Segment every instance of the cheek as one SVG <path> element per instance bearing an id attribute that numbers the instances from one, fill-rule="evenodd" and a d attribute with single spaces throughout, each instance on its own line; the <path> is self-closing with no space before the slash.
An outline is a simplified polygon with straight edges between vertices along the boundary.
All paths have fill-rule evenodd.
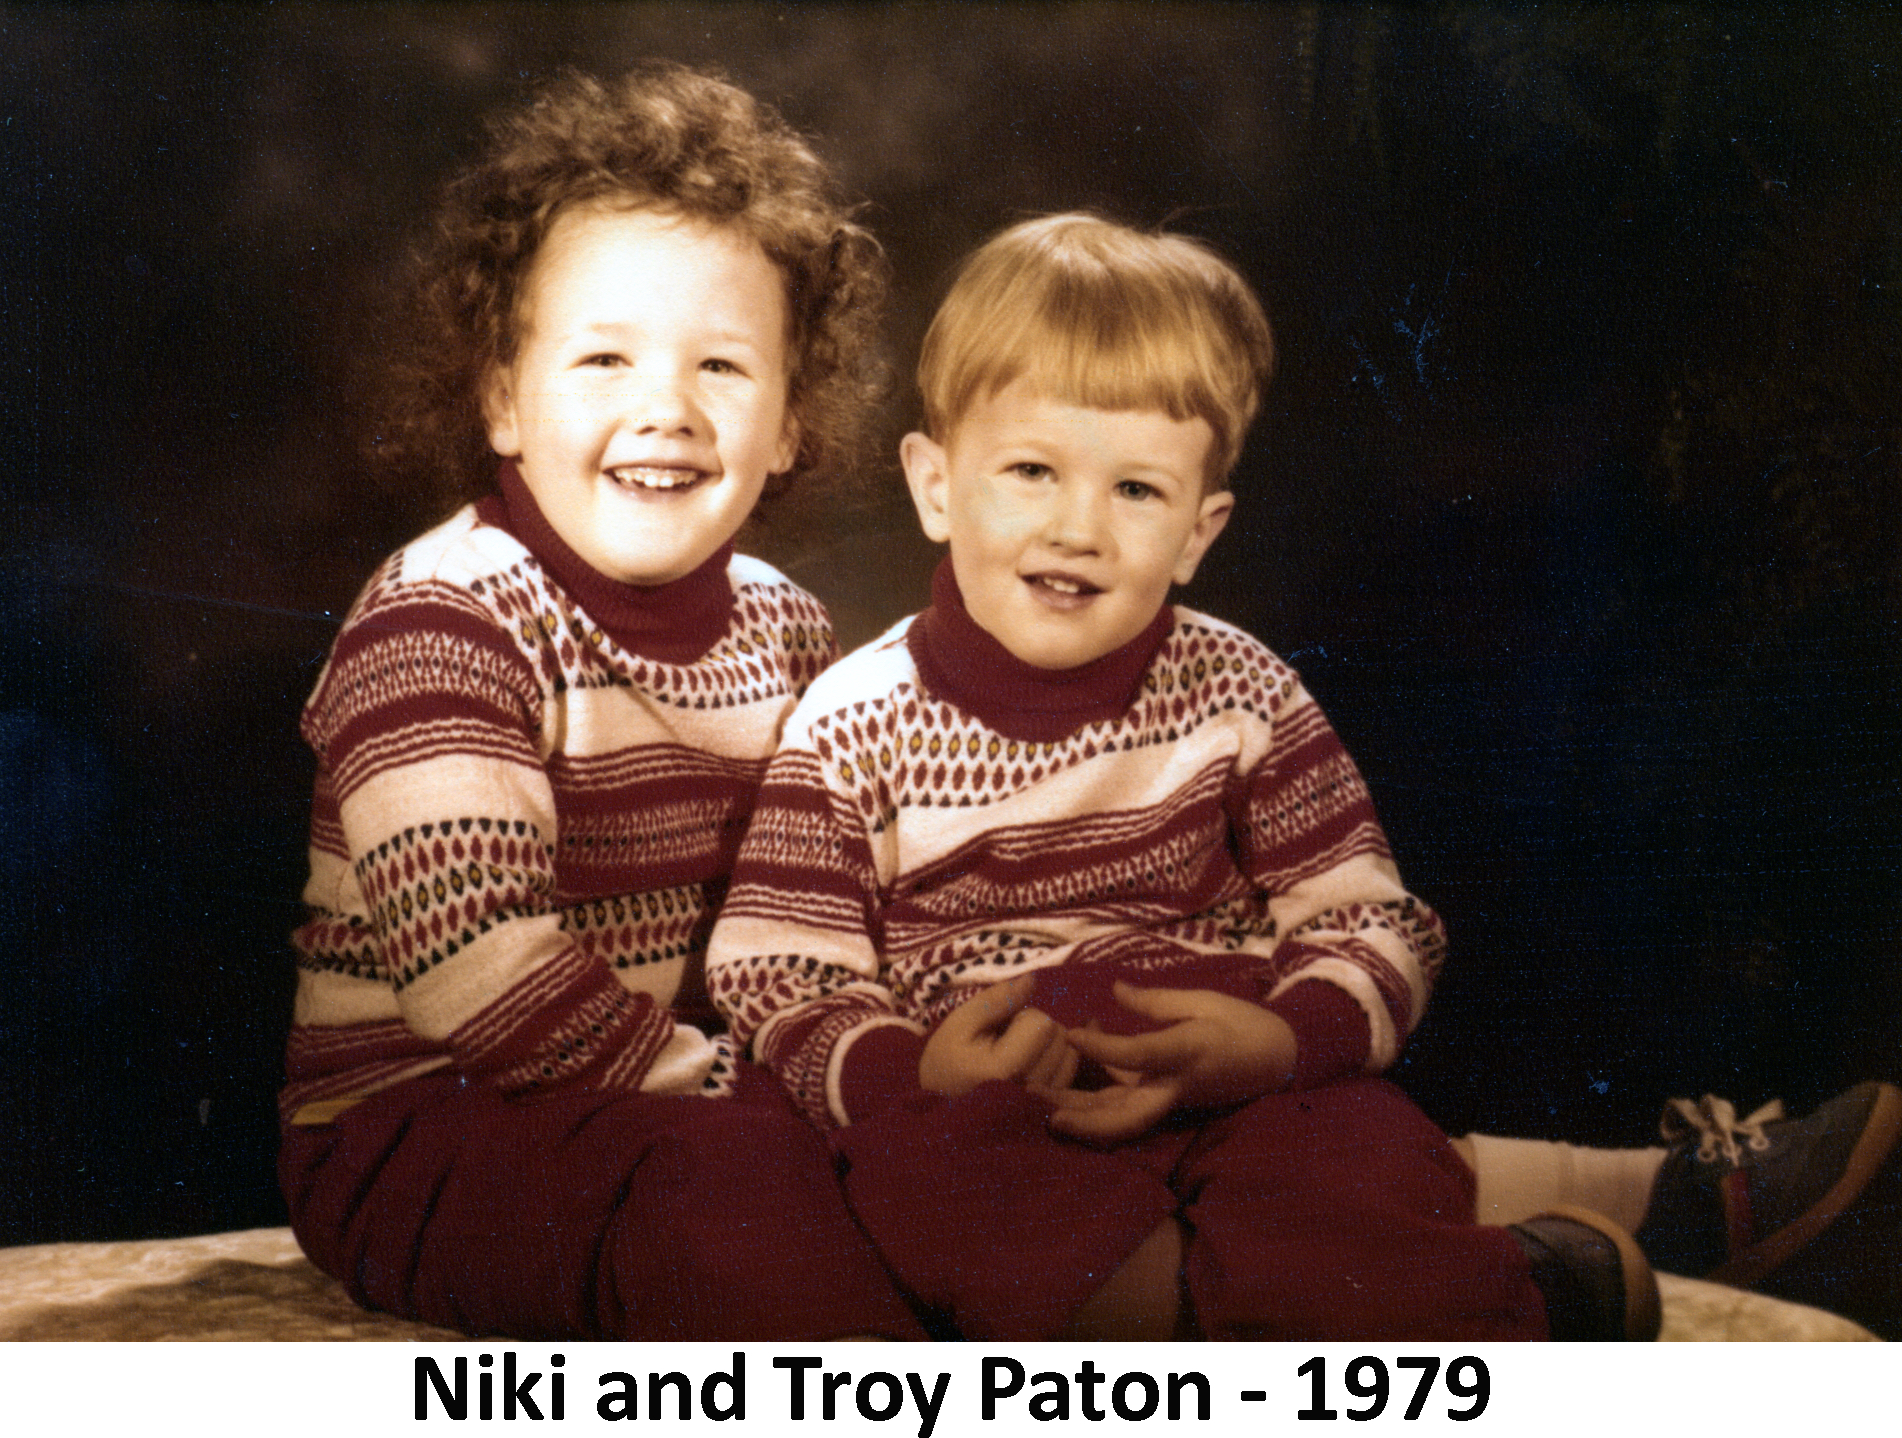
<path id="1" fill-rule="evenodd" d="M 969 568 L 980 583 L 1014 569 L 1016 557 L 1023 547 L 1022 543 L 1005 528 L 978 516 L 969 516 L 963 525 L 953 525 L 950 536 L 953 553 L 958 556 L 961 569 Z"/>
<path id="2" fill-rule="evenodd" d="M 762 464 L 787 456 L 796 446 L 797 426 L 787 406 L 765 397 L 749 398 L 735 397 L 720 405 L 710 407 L 715 432 L 728 437 L 728 442 Z"/>
<path id="3" fill-rule="evenodd" d="M 1138 545 L 1124 549 L 1125 558 L 1132 561 L 1126 570 L 1146 601 L 1164 599 L 1175 582 L 1174 576 L 1181 548 L 1154 535 L 1144 535 Z"/>
<path id="4" fill-rule="evenodd" d="M 980 482 L 963 487 L 962 491 L 954 494 L 952 520 L 955 529 L 971 542 L 989 549 L 1005 549 L 1019 542 L 1035 525 L 1035 516 L 1023 502 L 1010 502 L 992 485 Z"/>
<path id="5" fill-rule="evenodd" d="M 598 406 L 590 403 L 590 397 L 572 387 L 549 383 L 536 391 L 524 417 L 526 427 L 550 434 L 588 427 L 592 420 L 592 413 Z"/>

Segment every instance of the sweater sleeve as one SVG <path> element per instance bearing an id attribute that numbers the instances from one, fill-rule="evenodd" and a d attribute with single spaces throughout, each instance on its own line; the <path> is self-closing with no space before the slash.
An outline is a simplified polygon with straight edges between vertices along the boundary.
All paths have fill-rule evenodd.
<path id="1" fill-rule="evenodd" d="M 344 853 L 326 909 L 359 922 L 410 1030 L 447 1050 L 454 1066 L 468 1078 L 514 1094 L 565 1084 L 634 1090 L 675 1033 L 672 1016 L 648 995 L 632 993 L 567 937 L 554 903 L 556 820 L 553 792 L 537 744 L 542 691 L 527 657 L 477 600 L 455 585 L 423 582 L 380 597 L 373 591 L 343 631 L 305 716 L 304 730 L 336 806 Z"/>
<path id="2" fill-rule="evenodd" d="M 924 1028 L 905 1016 L 882 974 L 879 951 L 879 886 L 870 836 L 850 797 L 827 784 L 827 765 L 854 762 L 789 740 L 769 767 L 708 952 L 707 983 L 710 996 L 730 1024 L 734 1040 L 774 1073 L 804 1111 L 821 1126 L 842 1126 L 920 1091 L 916 1075 Z"/>
<path id="3" fill-rule="evenodd" d="M 1361 1070 L 1378 1072 L 1390 1066 L 1420 1018 L 1444 956 L 1444 934 L 1437 915 L 1403 888 L 1364 780 L 1319 707 L 1300 684 L 1291 682 L 1286 703 L 1280 704 L 1267 750 L 1240 780 L 1234 824 L 1246 877 L 1264 897 L 1279 941 L 1271 958 L 1272 980 L 1266 1002 L 1295 1028 L 1299 1052 L 1293 1084 L 1306 1087 Z"/>

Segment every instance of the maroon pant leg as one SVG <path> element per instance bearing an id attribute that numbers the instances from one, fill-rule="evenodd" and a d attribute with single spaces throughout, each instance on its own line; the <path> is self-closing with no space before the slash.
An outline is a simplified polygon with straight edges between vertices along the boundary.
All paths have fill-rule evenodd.
<path id="1" fill-rule="evenodd" d="M 1379 1079 L 1357 1079 L 1302 1092 L 1270 1096 L 1208 1123 L 1184 1155 L 1174 1177 L 1192 1233 L 1185 1268 L 1199 1323 L 1211 1338 L 1320 1341 L 1498 1341 L 1547 1337 L 1544 1305 L 1523 1253 L 1506 1229 L 1474 1225 L 1473 1175 L 1442 1133 L 1395 1087 Z"/>
<path id="2" fill-rule="evenodd" d="M 948 1317 L 968 1341 L 1048 1340 L 1175 1207 L 1175 1198 L 1161 1178 L 1116 1151 L 1101 1151 L 1052 1136 L 1046 1125 L 1048 1107 L 1014 1084 L 994 1081 L 953 1099 L 929 1098 L 837 1131 L 833 1141 L 848 1160 L 844 1183 L 852 1208 L 905 1288 L 922 1304 Z"/>
<path id="3" fill-rule="evenodd" d="M 744 1070 L 741 1095 L 733 1100 L 580 1092 L 515 1103 L 446 1075 L 424 1077 L 371 1096 L 322 1128 L 284 1130 L 279 1172 L 297 1236 L 310 1258 L 368 1307 L 477 1334 L 532 1338 L 790 1341 L 868 1334 L 921 1338 L 922 1330 L 844 1205 L 824 1139 L 793 1113 L 769 1078 Z"/>

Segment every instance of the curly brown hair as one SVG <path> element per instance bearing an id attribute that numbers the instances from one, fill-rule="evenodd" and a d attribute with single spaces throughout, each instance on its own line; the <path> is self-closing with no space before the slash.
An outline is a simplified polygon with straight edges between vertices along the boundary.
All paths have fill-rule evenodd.
<path id="1" fill-rule="evenodd" d="M 768 484 L 769 496 L 810 475 L 850 472 L 885 377 L 875 341 L 887 282 L 884 253 L 841 196 L 830 170 L 776 112 L 718 75 L 667 62 L 651 62 L 611 82 L 571 71 L 546 84 L 527 105 L 492 122 L 485 154 L 445 185 L 430 229 L 415 250 L 409 293 L 379 380 L 381 417 L 371 450 L 390 474 L 429 492 L 446 510 L 493 488 L 495 468 L 480 402 L 485 375 L 512 362 L 521 333 L 519 303 L 535 257 L 558 214 L 569 206 L 603 199 L 662 210 L 712 224 L 738 226 L 755 239 L 784 277 L 791 316 L 789 407 L 799 426 L 800 446 L 791 469 Z"/>

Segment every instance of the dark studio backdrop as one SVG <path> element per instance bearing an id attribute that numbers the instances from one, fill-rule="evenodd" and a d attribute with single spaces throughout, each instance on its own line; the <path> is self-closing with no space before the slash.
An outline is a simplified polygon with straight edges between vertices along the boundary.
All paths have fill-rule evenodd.
<path id="1" fill-rule="evenodd" d="M 365 482 L 353 359 L 383 342 L 373 314 L 435 181 L 471 147 L 480 119 L 562 64 L 612 72 L 650 54 L 722 66 L 813 134 L 869 208 L 898 272 L 890 348 L 902 375 L 953 259 L 1023 213 L 1083 205 L 1204 235 L 1242 264 L 1276 318 L 1283 368 L 1237 481 L 1241 511 L 1187 598 L 1256 632 L 1299 666 L 1368 775 L 1408 881 L 1447 917 L 1454 958 L 1397 1077 L 1444 1127 L 1641 1144 L 1673 1092 L 1812 1103 L 1861 1076 L 1902 1077 L 1902 799 L 1902 422 L 1902 19 L 1876 8 L 1061 5 L 276 5 L 0 9 L 0 485 L 0 1242 L 157 1235 L 282 1222 L 270 1164 L 311 767 L 294 727 L 338 620 L 374 563 L 430 517 Z M 889 456 L 912 411 L 901 388 L 870 490 L 751 541 L 828 601 L 849 644 L 924 603 L 929 563 Z"/>

